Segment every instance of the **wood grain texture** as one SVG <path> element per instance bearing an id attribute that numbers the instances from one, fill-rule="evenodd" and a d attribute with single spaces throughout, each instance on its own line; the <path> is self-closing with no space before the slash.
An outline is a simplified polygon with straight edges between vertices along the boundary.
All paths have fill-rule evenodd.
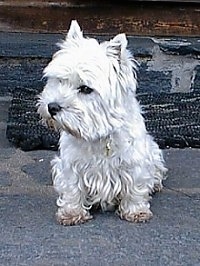
<path id="1" fill-rule="evenodd" d="M 27 1 L 3 1 L 0 7 L 0 31 L 25 32 L 42 32 L 65 33 L 67 30 L 72 19 L 77 19 L 81 25 L 85 33 L 106 34 L 112 35 L 121 32 L 131 35 L 164 36 L 199 36 L 200 32 L 200 8 L 198 4 L 158 3 L 154 1 L 150 3 L 144 3 L 140 1 L 129 1 L 124 4 L 111 4 L 111 2 L 87 1 L 83 1 L 81 6 L 78 2 L 72 1 L 70 2 L 58 1 L 51 2 L 51 4 L 46 1 L 32 1 L 27 4 Z"/>

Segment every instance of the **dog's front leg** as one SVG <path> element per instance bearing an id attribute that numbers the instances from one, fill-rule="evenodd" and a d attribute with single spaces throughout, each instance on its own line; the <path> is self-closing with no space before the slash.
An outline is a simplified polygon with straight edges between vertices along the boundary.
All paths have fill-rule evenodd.
<path id="1" fill-rule="evenodd" d="M 153 215 L 151 211 L 150 210 L 150 205 L 149 203 L 144 201 L 137 202 L 134 200 L 129 198 L 126 198 L 122 199 L 120 204 L 119 207 L 118 213 L 121 219 L 124 219 L 130 222 L 134 222 L 136 223 L 141 222 L 145 222 L 152 218 Z"/>
<path id="2" fill-rule="evenodd" d="M 150 200 L 149 191 L 147 184 L 143 183 L 143 185 L 141 186 L 137 186 L 132 183 L 128 184 L 130 185 L 125 184 L 123 188 L 120 196 L 121 200 L 119 206 L 118 213 L 121 219 L 124 219 L 130 222 L 145 222 L 149 220 L 153 215 L 150 209 L 150 205 L 149 200 Z"/>
<path id="3" fill-rule="evenodd" d="M 63 198 L 67 195 L 68 198 L 68 194 L 63 194 L 63 195 L 59 197 L 57 201 L 57 205 L 59 206 L 58 210 L 56 214 L 57 219 L 60 224 L 65 225 L 74 225 L 78 224 L 83 223 L 93 218 L 90 214 L 89 211 L 83 208 L 75 206 L 68 202 L 65 202 L 63 205 Z"/>
<path id="4" fill-rule="evenodd" d="M 79 184 L 79 180 L 77 176 L 69 169 L 62 167 L 62 162 L 60 158 L 56 157 L 52 162 L 52 173 L 54 188 L 58 192 L 59 196 L 57 200 L 58 210 L 56 214 L 58 222 L 63 225 L 75 225 L 81 223 L 83 223 L 88 220 L 93 219 L 89 212 L 84 206 L 84 202 L 83 191 L 81 191 Z"/>

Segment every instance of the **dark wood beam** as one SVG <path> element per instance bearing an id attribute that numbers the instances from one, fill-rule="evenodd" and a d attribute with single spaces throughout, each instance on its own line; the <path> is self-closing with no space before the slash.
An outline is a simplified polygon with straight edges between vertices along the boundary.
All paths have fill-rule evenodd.
<path id="1" fill-rule="evenodd" d="M 200 36 L 200 5 L 192 3 L 171 3 L 163 3 L 156 1 L 147 2 L 141 1 L 124 1 L 120 4 L 113 3 L 112 1 L 25 1 L 21 1 L 6 1 L 0 2 L 0 31 L 25 32 L 47 32 L 60 33 L 67 32 L 71 19 L 77 19 L 85 33 L 106 34 L 115 34 L 120 32 L 124 32 L 130 35 L 165 36 Z"/>

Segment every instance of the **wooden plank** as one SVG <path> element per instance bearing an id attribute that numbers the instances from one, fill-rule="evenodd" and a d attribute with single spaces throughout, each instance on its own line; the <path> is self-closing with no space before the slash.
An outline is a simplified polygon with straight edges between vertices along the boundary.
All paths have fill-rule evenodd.
<path id="1" fill-rule="evenodd" d="M 176 2 L 183 3 L 190 3 L 188 4 L 193 3 L 200 3 L 200 0 L 130 0 L 128 1 L 133 1 L 148 2 L 173 2 L 178 3 Z"/>
<path id="2" fill-rule="evenodd" d="M 153 3 L 131 2 L 124 4 L 110 4 L 110 2 L 104 2 L 94 5 L 78 5 L 67 7 L 66 5 L 62 6 L 62 0 L 58 6 L 45 2 L 45 5 L 33 5 L 34 1 L 29 2 L 29 5 L 24 5 L 26 1 L 14 2 L 11 6 L 11 1 L 1 2 L 0 11 L 0 31 L 25 32 L 42 32 L 65 33 L 68 29 L 71 19 L 77 19 L 85 33 L 104 34 L 115 34 L 120 32 L 124 32 L 130 35 L 164 36 L 199 36 L 200 32 L 200 10 L 199 5 L 195 4 L 191 5 L 185 4 L 172 4 L 152 2 Z M 21 2 L 21 7 L 16 4 Z"/>
<path id="3" fill-rule="evenodd" d="M 103 4 L 114 3 L 110 0 L 111 1 L 101 0 L 92 0 L 94 1 L 86 0 L 61 0 L 57 1 L 41 0 L 36 0 L 32 1 L 28 0 L 5 0 L 0 2 L 0 7 L 1 5 L 14 6 L 60 6 L 68 6 L 66 7 L 78 5 L 79 6 L 87 5 L 87 6 Z M 200 3 L 200 0 L 126 0 L 122 1 L 122 0 L 121 1 L 123 4 L 127 4 L 129 2 L 162 2 L 189 3 Z"/>

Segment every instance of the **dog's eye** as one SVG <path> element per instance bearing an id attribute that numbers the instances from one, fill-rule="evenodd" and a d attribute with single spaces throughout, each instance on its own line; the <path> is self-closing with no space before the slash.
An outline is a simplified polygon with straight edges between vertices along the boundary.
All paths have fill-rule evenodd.
<path id="1" fill-rule="evenodd" d="M 89 93 L 94 92 L 92 91 L 94 90 L 89 87 L 85 85 L 83 85 L 79 87 L 78 90 L 80 93 L 87 94 L 91 94 Z"/>
<path id="2" fill-rule="evenodd" d="M 62 86 L 64 84 L 64 80 L 62 79 L 58 79 L 59 82 Z"/>

